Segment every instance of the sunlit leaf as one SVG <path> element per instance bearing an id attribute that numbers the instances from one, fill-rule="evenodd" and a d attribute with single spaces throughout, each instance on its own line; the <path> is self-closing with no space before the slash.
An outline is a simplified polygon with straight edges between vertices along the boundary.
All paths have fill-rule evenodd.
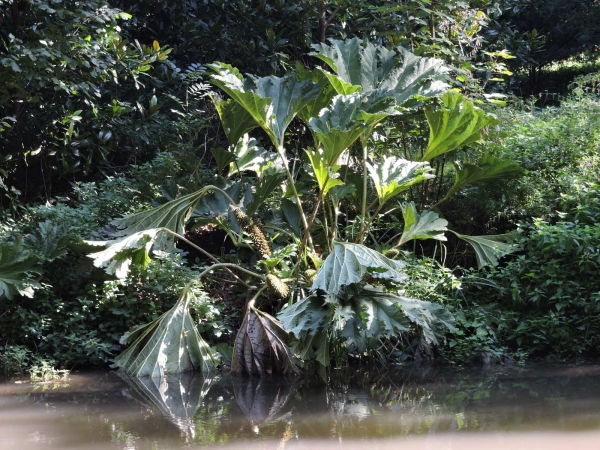
<path id="1" fill-rule="evenodd" d="M 424 162 L 415 162 L 391 156 L 384 158 L 383 162 L 378 164 L 367 164 L 370 176 L 374 183 L 377 193 L 380 206 L 395 196 L 407 190 L 413 185 L 434 177 L 435 176 L 429 173 L 432 169 L 428 163 Z"/>
<path id="2" fill-rule="evenodd" d="M 350 94 L 359 90 L 364 94 L 370 91 L 378 91 L 377 96 L 394 98 L 397 107 L 405 108 L 415 105 L 420 98 L 432 98 L 440 95 L 448 89 L 448 85 L 441 80 L 441 76 L 448 72 L 448 67 L 441 60 L 430 58 L 419 57 L 401 48 L 396 51 L 356 38 L 344 40 L 330 40 L 328 44 L 321 43 L 313 45 L 314 51 L 312 55 L 324 61 L 334 73 L 326 73 L 329 80 L 339 94 Z"/>
<path id="3" fill-rule="evenodd" d="M 427 161 L 480 139 L 481 132 L 484 128 L 497 122 L 494 116 L 485 114 L 480 108 L 475 107 L 473 103 L 461 94 L 453 92 L 448 92 L 442 96 L 442 104 L 440 109 L 435 110 L 431 107 L 427 107 L 425 111 L 430 130 L 430 134 L 427 149 L 421 161 Z"/>
<path id="4" fill-rule="evenodd" d="M 37 285 L 37 283 L 28 280 L 27 273 L 40 273 L 40 269 L 34 266 L 38 263 L 38 259 L 32 256 L 22 248 L 21 243 L 18 242 L 12 245 L 7 243 L 0 244 L 0 298 L 5 297 L 12 300 L 15 295 L 23 295 L 29 297 L 33 297 L 33 291 L 29 285 Z"/>
<path id="5" fill-rule="evenodd" d="M 114 366 L 122 369 L 129 374 L 136 377 L 160 377 L 170 374 L 198 370 L 203 372 L 216 367 L 217 361 L 210 348 L 200 336 L 189 311 L 188 306 L 193 295 L 189 286 L 184 289 L 180 298 L 174 306 L 155 321 L 138 327 L 121 338 L 121 343 L 133 342 L 126 350 L 116 357 Z"/>
<path id="6" fill-rule="evenodd" d="M 276 167 L 278 163 L 277 153 L 266 151 L 255 139 L 251 138 L 246 134 L 241 138 L 231 150 L 231 152 L 234 157 L 230 165 L 229 172 L 229 176 L 238 173 L 246 171 L 252 171 L 256 173 L 260 176 L 264 170 L 270 167 Z"/>
<path id="7" fill-rule="evenodd" d="M 248 112 L 256 122 L 268 135 L 277 149 L 282 148 L 286 129 L 297 114 L 312 100 L 317 96 L 320 90 L 319 86 L 310 80 L 300 80 L 294 75 L 287 75 L 283 77 L 272 76 L 260 78 L 244 78 L 238 70 L 227 64 L 219 63 L 207 65 L 215 72 L 210 81 L 225 92 Z"/>
<path id="8" fill-rule="evenodd" d="M 105 247 L 104 250 L 87 255 L 93 259 L 94 266 L 100 268 L 104 268 L 106 273 L 121 279 L 125 278 L 129 272 L 132 262 L 138 262 L 145 266 L 148 262 L 150 252 L 158 236 L 162 231 L 160 228 L 141 231 L 125 237 L 110 241 L 84 241 L 84 243 L 89 245 Z"/>
<path id="9" fill-rule="evenodd" d="M 313 291 L 319 289 L 331 295 L 338 295 L 343 287 L 361 281 L 367 273 L 373 277 L 398 282 L 405 280 L 406 276 L 402 271 L 405 266 L 404 262 L 389 259 L 380 253 L 365 246 L 358 244 L 343 242 L 334 242 L 332 251 L 328 256 L 316 276 L 311 288 Z"/>
<path id="10" fill-rule="evenodd" d="M 456 236 L 470 244 L 475 251 L 479 270 L 486 265 L 496 265 L 499 259 L 504 256 L 519 250 L 520 246 L 509 242 L 514 238 L 512 234 L 477 236 L 464 235 L 454 232 L 453 232 Z"/>
<path id="11" fill-rule="evenodd" d="M 434 239 L 443 241 L 447 240 L 444 234 L 447 229 L 448 222 L 444 219 L 440 218 L 438 214 L 434 212 L 424 210 L 420 215 L 417 211 L 414 202 L 401 204 L 404 221 L 404 230 L 397 247 L 405 243 L 412 240 Z"/>
<path id="12" fill-rule="evenodd" d="M 316 150 L 306 150 L 306 153 L 311 163 L 312 168 L 320 190 L 326 193 L 332 188 L 344 184 L 338 177 L 339 175 L 336 173 L 340 166 L 333 164 L 327 163 L 327 157 L 321 149 Z"/>
<path id="13" fill-rule="evenodd" d="M 523 174 L 523 169 L 517 164 L 511 161 L 504 161 L 487 154 L 478 165 L 470 164 L 461 164 L 458 162 L 454 162 L 455 170 L 455 180 L 454 184 L 441 201 L 445 200 L 466 185 L 476 183 L 487 182 L 502 179 L 517 178 Z"/>

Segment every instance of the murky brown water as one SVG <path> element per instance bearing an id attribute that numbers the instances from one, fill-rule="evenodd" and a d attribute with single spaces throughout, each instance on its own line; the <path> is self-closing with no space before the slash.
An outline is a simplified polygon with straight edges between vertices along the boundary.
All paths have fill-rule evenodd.
<path id="1" fill-rule="evenodd" d="M 218 375 L 208 378 L 193 376 L 172 377 L 159 381 L 123 379 L 114 373 L 72 375 L 67 384 L 34 385 L 10 381 L 0 385 L 0 450 L 57 449 L 171 449 L 199 447 L 281 449 L 440 449 L 480 450 L 509 449 L 600 449 L 600 365 L 577 366 L 538 366 L 453 370 L 430 367 L 414 367 L 391 371 L 359 371 L 334 373 L 326 383 L 319 379 L 241 379 Z"/>

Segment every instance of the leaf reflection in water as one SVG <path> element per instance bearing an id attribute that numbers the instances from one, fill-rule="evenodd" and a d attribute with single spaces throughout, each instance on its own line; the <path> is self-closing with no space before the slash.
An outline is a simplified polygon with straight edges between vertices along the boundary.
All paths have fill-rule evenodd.
<path id="1" fill-rule="evenodd" d="M 169 375 L 162 377 L 145 377 L 139 378 L 130 376 L 122 372 L 117 372 L 132 390 L 124 392 L 125 395 L 152 409 L 157 409 L 170 421 L 185 434 L 186 438 L 195 438 L 195 426 L 193 418 L 200 407 L 206 395 L 215 381 L 217 377 L 206 377 L 199 373 L 188 372 L 175 375 Z"/>
<path id="2" fill-rule="evenodd" d="M 253 426 L 266 423 L 273 422 L 286 418 L 291 415 L 291 411 L 285 412 L 287 403 L 294 395 L 300 384 L 299 378 L 275 377 L 244 377 L 234 376 L 232 379 L 236 401 L 241 410 Z"/>

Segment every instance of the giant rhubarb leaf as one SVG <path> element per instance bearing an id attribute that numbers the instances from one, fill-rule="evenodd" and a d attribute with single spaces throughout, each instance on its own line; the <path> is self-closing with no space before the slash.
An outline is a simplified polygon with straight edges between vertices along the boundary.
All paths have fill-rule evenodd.
<path id="1" fill-rule="evenodd" d="M 405 280 L 406 276 L 402 271 L 405 267 L 404 263 L 387 258 L 380 253 L 363 245 L 344 242 L 334 242 L 332 251 L 324 262 L 315 278 L 311 290 L 319 289 L 331 295 L 338 295 L 344 286 L 362 281 L 367 273 L 374 278 L 384 279 L 399 282 Z"/>
<path id="2" fill-rule="evenodd" d="M 263 375 L 276 373 L 289 374 L 299 371 L 298 362 L 289 348 L 287 332 L 283 329 L 280 322 L 271 316 L 255 308 L 252 301 L 248 306 L 244 320 L 236 337 L 231 370 L 232 372 L 250 375 Z"/>
<path id="3" fill-rule="evenodd" d="M 165 375 L 197 370 L 206 371 L 215 367 L 217 362 L 210 348 L 200 336 L 189 312 L 188 305 L 193 295 L 189 286 L 184 289 L 180 298 L 174 307 L 153 322 L 136 327 L 121 338 L 121 344 L 132 343 L 126 350 L 116 357 L 114 366 L 122 369 L 129 374 L 136 377 L 148 376 L 153 377 L 161 377 Z"/>

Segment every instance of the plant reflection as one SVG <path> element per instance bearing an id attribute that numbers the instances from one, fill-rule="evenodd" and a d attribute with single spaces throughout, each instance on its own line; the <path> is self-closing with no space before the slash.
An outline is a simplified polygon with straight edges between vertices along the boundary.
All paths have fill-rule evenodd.
<path id="1" fill-rule="evenodd" d="M 188 438 L 195 439 L 195 428 L 194 417 L 216 378 L 206 377 L 196 373 L 184 373 L 177 375 L 170 375 L 160 378 L 145 377 L 141 378 L 131 377 L 119 371 L 121 377 L 132 389 L 124 394 L 152 409 L 157 409 L 170 421 Z"/>

